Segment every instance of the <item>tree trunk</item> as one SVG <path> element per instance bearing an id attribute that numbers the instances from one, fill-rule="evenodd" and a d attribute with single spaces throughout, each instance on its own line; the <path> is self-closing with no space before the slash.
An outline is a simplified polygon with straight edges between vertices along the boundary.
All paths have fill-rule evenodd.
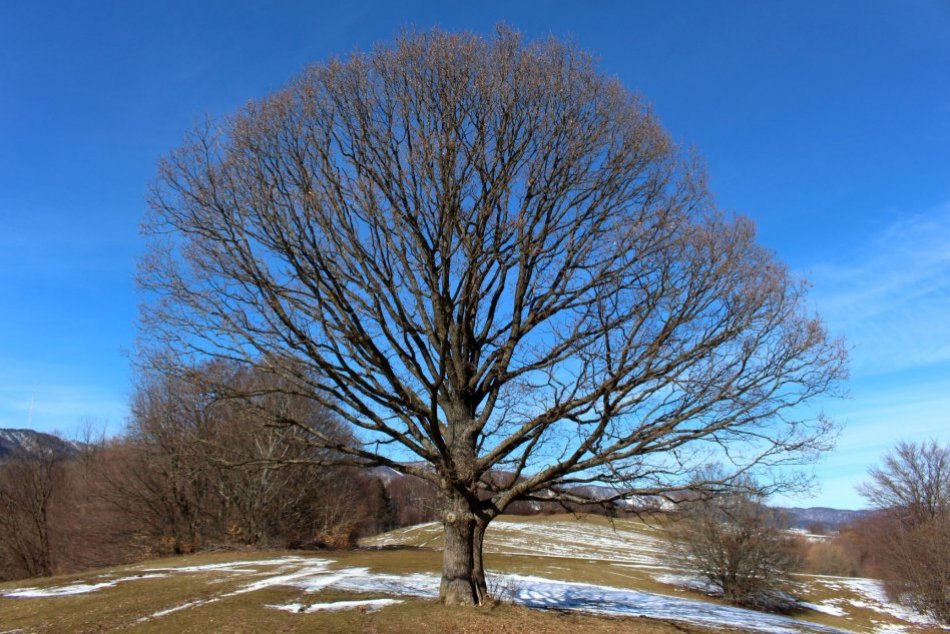
<path id="1" fill-rule="evenodd" d="M 480 602 L 475 580 L 475 559 L 474 555 L 475 533 L 475 516 L 464 497 L 459 492 L 443 492 L 443 515 L 444 537 L 443 567 L 440 588 L 440 598 L 447 605 L 475 605 Z"/>
<path id="2" fill-rule="evenodd" d="M 489 599 L 483 556 L 483 539 L 489 520 L 475 513 L 463 495 L 443 495 L 444 552 L 442 578 L 440 588 L 440 597 L 446 605 L 481 605 Z"/>

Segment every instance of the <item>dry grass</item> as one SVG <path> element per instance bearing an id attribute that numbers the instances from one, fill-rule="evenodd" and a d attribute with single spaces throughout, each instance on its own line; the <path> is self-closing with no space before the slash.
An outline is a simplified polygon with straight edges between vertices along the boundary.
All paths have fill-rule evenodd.
<path id="1" fill-rule="evenodd" d="M 706 633 L 724 630 L 641 618 L 619 618 L 534 610 L 508 605 L 474 609 L 446 608 L 433 601 L 399 597 L 404 602 L 375 611 L 353 610 L 304 614 L 266 608 L 266 604 L 304 604 L 383 597 L 379 594 L 362 594 L 331 590 L 310 593 L 292 586 L 277 586 L 228 597 L 224 596 L 254 580 L 254 575 L 221 574 L 211 571 L 131 581 L 90 593 L 56 597 L 21 599 L 0 597 L 0 632 L 100 632 L 104 631 L 171 632 L 375 632 L 418 634 L 425 632 L 563 632 Z M 148 569 L 272 559 L 287 555 L 310 556 L 333 560 L 332 568 L 370 568 L 373 572 L 399 574 L 437 571 L 441 565 L 441 552 L 434 547 L 394 547 L 382 549 L 310 553 L 277 551 L 206 553 L 47 579 L 0 584 L 0 594 L 13 588 L 61 586 L 77 582 L 93 583 L 145 573 Z M 627 566 L 623 562 L 581 558 L 488 552 L 485 559 L 490 570 L 704 599 L 699 593 L 658 582 L 653 576 L 657 570 Z M 862 598 L 845 588 L 834 586 L 834 580 L 802 576 L 800 593 L 805 600 L 815 603 L 840 600 L 847 611 L 846 618 L 807 610 L 800 615 L 811 621 L 861 632 L 874 632 L 893 620 L 877 611 L 849 603 Z M 576 521 L 584 525 L 606 526 L 605 519 L 591 516 L 578 520 L 569 515 L 546 518 L 513 518 L 509 521 L 535 523 Z M 619 530 L 655 537 L 655 529 L 637 522 L 627 521 L 615 524 Z M 404 532 L 405 541 L 433 542 L 432 531 L 418 530 Z M 193 601 L 210 601 L 152 619 L 148 616 Z M 904 631 L 927 632 L 927 628 L 912 628 Z"/>
<path id="2" fill-rule="evenodd" d="M 62 632 L 79 633 L 111 631 L 166 632 L 205 634 L 212 632 L 357 632 L 417 634 L 427 632 L 574 634 L 579 631 L 596 633 L 629 632 L 637 634 L 706 634 L 723 630 L 638 618 L 615 618 L 532 610 L 512 605 L 497 605 L 490 608 L 446 608 L 435 601 L 403 598 L 405 602 L 376 611 L 354 610 L 297 614 L 263 607 L 269 604 L 314 603 L 379 597 L 338 591 L 307 593 L 286 585 L 229 597 L 221 597 L 247 582 L 247 578 L 226 578 L 211 571 L 122 583 L 99 591 L 62 597 L 20 599 L 0 597 L 0 632 Z M 259 559 L 263 553 L 215 553 L 152 561 L 132 566 L 100 570 L 81 575 L 73 575 L 37 580 L 31 587 L 61 586 L 78 582 L 93 583 L 111 578 L 141 574 L 149 568 L 190 566 Z M 395 573 L 431 570 L 438 562 L 438 553 L 429 551 L 391 550 L 387 551 L 314 553 L 334 559 L 342 566 L 370 566 L 376 570 Z M 190 601 L 217 600 L 175 612 L 153 619 L 148 616 Z M 23 582 L 0 584 L 0 592 L 25 586 Z M 298 553 L 266 552 L 265 558 Z"/>

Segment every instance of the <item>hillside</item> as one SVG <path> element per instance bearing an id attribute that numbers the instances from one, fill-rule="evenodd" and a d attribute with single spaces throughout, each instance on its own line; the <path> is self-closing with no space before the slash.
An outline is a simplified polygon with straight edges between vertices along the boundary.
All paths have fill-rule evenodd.
<path id="1" fill-rule="evenodd" d="M 868 516 L 872 512 L 865 510 L 847 510 L 824 507 L 810 507 L 806 508 L 796 507 L 773 507 L 778 511 L 782 512 L 788 519 L 790 527 L 804 529 L 819 526 L 832 530 L 836 530 L 845 525 Z"/>
<path id="2" fill-rule="evenodd" d="M 493 524 L 486 536 L 486 558 L 491 568 L 499 559 L 505 563 L 504 570 L 523 575 L 582 582 L 593 585 L 572 589 L 569 607 L 609 614 L 634 614 L 665 618 L 680 618 L 689 622 L 717 626 L 741 626 L 743 631 L 790 632 L 852 631 L 865 632 L 907 632 L 928 631 L 928 619 L 889 602 L 880 583 L 870 579 L 806 575 L 797 575 L 796 593 L 804 602 L 805 609 L 793 618 L 756 612 L 709 603 L 709 599 L 694 590 L 697 580 L 670 566 L 665 557 L 668 546 L 660 531 L 639 521 L 617 519 L 613 522 L 594 516 L 578 519 L 571 516 L 506 518 Z M 441 529 L 437 523 L 429 523 L 395 531 L 366 540 L 364 544 L 380 547 L 412 546 L 439 549 L 441 545 Z M 529 595 L 523 603 L 535 606 Z"/>
<path id="3" fill-rule="evenodd" d="M 74 455 L 79 451 L 74 443 L 66 441 L 54 435 L 27 429 L 6 429 L 0 428 L 0 461 L 7 459 L 19 453 L 30 453 L 39 450 L 48 450 L 57 455 L 66 457 Z"/>
<path id="4" fill-rule="evenodd" d="M 612 526 L 600 517 L 502 518 L 487 533 L 486 560 L 492 572 L 490 582 L 495 594 L 524 607 L 549 609 L 538 612 L 511 605 L 493 609 L 445 610 L 437 605 L 440 531 L 437 523 L 419 525 L 367 539 L 362 550 L 315 553 L 221 553 L 162 560 L 62 578 L 0 584 L 0 621 L 6 629 L 43 632 L 112 630 L 197 632 L 230 631 L 527 632 L 710 632 L 739 631 L 793 634 L 823 634 L 835 632 L 926 632 L 925 620 L 885 601 L 875 581 L 826 577 L 800 577 L 800 589 L 811 606 L 794 618 L 748 611 L 710 601 L 689 588 L 689 580 L 663 563 L 664 543 L 656 530 L 637 521 L 618 521 Z"/>

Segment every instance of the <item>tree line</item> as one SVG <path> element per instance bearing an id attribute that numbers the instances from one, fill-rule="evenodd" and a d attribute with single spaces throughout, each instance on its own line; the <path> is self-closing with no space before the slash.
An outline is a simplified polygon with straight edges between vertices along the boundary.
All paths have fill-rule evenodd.
<path id="1" fill-rule="evenodd" d="M 39 444 L 18 451 L 0 463 L 0 580 L 57 574 L 151 557 L 214 548 L 268 547 L 291 548 L 349 547 L 361 536 L 434 519 L 434 490 L 424 482 L 413 478 L 382 479 L 372 472 L 327 464 L 325 451 L 304 442 L 296 428 L 263 424 L 255 415 L 262 403 L 207 390 L 209 376 L 249 388 L 256 383 L 257 399 L 269 401 L 268 407 L 300 410 L 296 413 L 327 434 L 346 438 L 347 431 L 326 412 L 267 387 L 259 373 L 219 362 L 195 369 L 189 378 L 144 374 L 133 396 L 129 427 L 121 436 L 110 439 L 87 437 L 73 444 L 74 452 Z"/>

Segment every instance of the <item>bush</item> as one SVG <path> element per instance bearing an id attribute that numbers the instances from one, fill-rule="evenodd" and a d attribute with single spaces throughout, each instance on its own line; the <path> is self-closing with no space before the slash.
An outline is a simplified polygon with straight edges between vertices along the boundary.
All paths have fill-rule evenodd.
<path id="1" fill-rule="evenodd" d="M 676 558 L 682 567 L 692 571 L 708 583 L 714 593 L 735 604 L 770 611 L 789 611 L 797 602 L 788 594 L 790 573 L 798 564 L 797 548 L 794 540 L 784 532 L 781 518 L 763 504 L 758 496 L 747 493 L 732 493 L 710 501 L 686 503 L 670 530 Z"/>
<path id="2" fill-rule="evenodd" d="M 807 545 L 802 571 L 812 574 L 839 576 L 856 576 L 858 572 L 857 564 L 847 549 L 836 541 L 823 541 Z"/>

